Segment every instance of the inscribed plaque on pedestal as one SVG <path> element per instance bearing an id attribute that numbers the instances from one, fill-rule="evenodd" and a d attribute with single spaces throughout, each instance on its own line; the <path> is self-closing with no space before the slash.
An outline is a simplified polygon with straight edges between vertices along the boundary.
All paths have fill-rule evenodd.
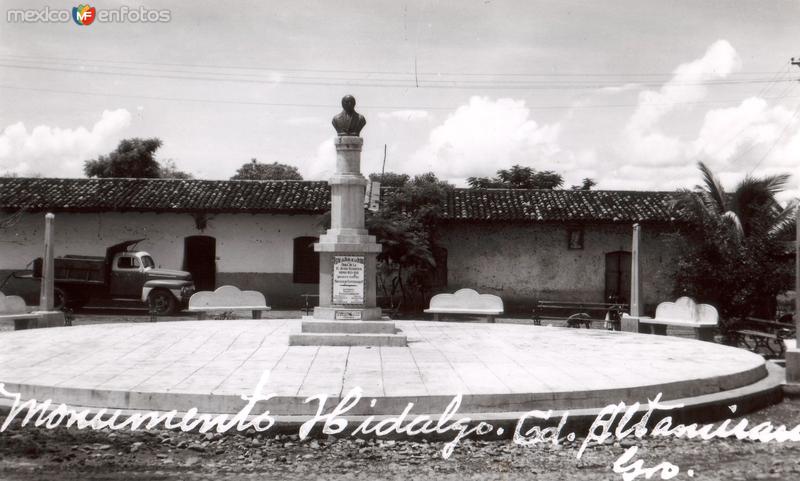
<path id="1" fill-rule="evenodd" d="M 333 274 L 332 291 L 333 304 L 346 305 L 363 305 L 365 294 L 364 282 L 365 278 L 365 256 L 334 256 L 333 261 Z"/>

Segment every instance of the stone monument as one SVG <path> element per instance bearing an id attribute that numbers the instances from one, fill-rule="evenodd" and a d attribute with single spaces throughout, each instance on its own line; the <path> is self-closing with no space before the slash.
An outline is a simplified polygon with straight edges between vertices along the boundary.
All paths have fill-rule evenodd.
<path id="1" fill-rule="evenodd" d="M 382 247 L 365 229 L 364 197 L 368 182 L 360 172 L 360 157 L 363 141 L 359 135 L 366 123 L 365 118 L 355 110 L 355 98 L 347 94 L 342 100 L 343 111 L 333 118 L 332 123 L 338 135 L 334 141 L 337 153 L 335 174 L 329 181 L 331 188 L 331 227 L 314 246 L 320 257 L 319 306 L 314 309 L 313 319 L 303 319 L 301 334 L 290 336 L 290 345 L 355 345 L 406 346 L 406 336 L 398 335 L 393 322 L 382 319 L 381 310 L 376 303 L 376 258 Z"/>

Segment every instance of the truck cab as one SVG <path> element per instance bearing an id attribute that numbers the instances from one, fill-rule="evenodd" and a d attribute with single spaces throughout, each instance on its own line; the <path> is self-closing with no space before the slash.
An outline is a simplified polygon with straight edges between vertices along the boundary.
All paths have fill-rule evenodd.
<path id="1" fill-rule="evenodd" d="M 147 279 L 147 273 L 155 267 L 155 263 L 150 255 L 145 252 L 124 252 L 115 255 L 111 268 L 110 290 L 112 297 L 127 298 L 139 298 L 141 295 L 141 289 Z"/>
<path id="2" fill-rule="evenodd" d="M 110 277 L 110 293 L 112 298 L 127 299 L 135 299 L 139 298 L 149 306 L 157 315 L 165 315 L 174 312 L 178 307 L 186 306 L 190 296 L 194 293 L 195 289 L 190 273 L 183 271 L 163 269 L 157 268 L 155 262 L 150 254 L 144 251 L 124 251 L 115 254 L 111 262 Z"/>

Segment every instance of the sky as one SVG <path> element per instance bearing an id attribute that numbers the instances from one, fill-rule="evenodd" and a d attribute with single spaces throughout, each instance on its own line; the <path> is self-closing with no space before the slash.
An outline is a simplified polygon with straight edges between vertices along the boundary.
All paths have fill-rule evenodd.
<path id="1" fill-rule="evenodd" d="M 97 12 L 123 9 L 167 10 L 169 22 L 91 22 L 14 22 L 8 10 L 72 10 L 78 3 L 1 0 L 0 23 L 0 173 L 80 178 L 84 161 L 109 152 L 125 137 L 159 137 L 164 143 L 156 155 L 199 178 L 226 179 L 250 159 L 295 165 L 306 179 L 327 179 L 333 171 L 335 155 L 330 119 L 341 110 L 340 98 L 347 93 L 357 97 L 356 109 L 366 117 L 362 172 L 380 172 L 386 147 L 386 170 L 414 175 L 430 171 L 460 186 L 471 176 L 487 176 L 516 164 L 561 173 L 569 186 L 589 177 L 598 181 L 597 189 L 662 190 L 692 187 L 700 181 L 697 161 L 708 164 L 730 189 L 746 175 L 793 174 L 785 200 L 800 194 L 800 70 L 789 59 L 800 56 L 800 1 L 537 1 L 533 0 L 389 1 L 159 1 L 91 3 Z"/>

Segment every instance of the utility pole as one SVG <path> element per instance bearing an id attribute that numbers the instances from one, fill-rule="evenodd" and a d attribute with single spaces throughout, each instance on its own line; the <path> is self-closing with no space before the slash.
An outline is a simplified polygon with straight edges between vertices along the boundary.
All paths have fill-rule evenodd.
<path id="1" fill-rule="evenodd" d="M 795 310 L 794 315 L 796 331 L 795 340 L 796 338 L 796 348 L 800 348 L 800 201 L 795 208 L 796 210 L 796 226 L 795 249 Z M 794 56 L 791 60 L 791 64 L 800 67 L 800 59 L 795 59 Z"/>
<path id="2" fill-rule="evenodd" d="M 383 176 L 385 173 L 385 168 L 387 156 L 387 144 L 384 144 L 384 153 L 382 166 L 381 175 L 381 181 L 383 181 Z"/>
<path id="3" fill-rule="evenodd" d="M 796 332 L 795 335 L 795 345 L 793 349 L 787 349 L 785 356 L 786 366 L 786 380 L 787 382 L 785 391 L 794 395 L 800 394 L 800 287 L 800 203 L 797 204 L 796 209 L 795 264 L 795 309 L 794 316 Z M 800 59 L 791 58 L 791 64 L 800 67 Z"/>

